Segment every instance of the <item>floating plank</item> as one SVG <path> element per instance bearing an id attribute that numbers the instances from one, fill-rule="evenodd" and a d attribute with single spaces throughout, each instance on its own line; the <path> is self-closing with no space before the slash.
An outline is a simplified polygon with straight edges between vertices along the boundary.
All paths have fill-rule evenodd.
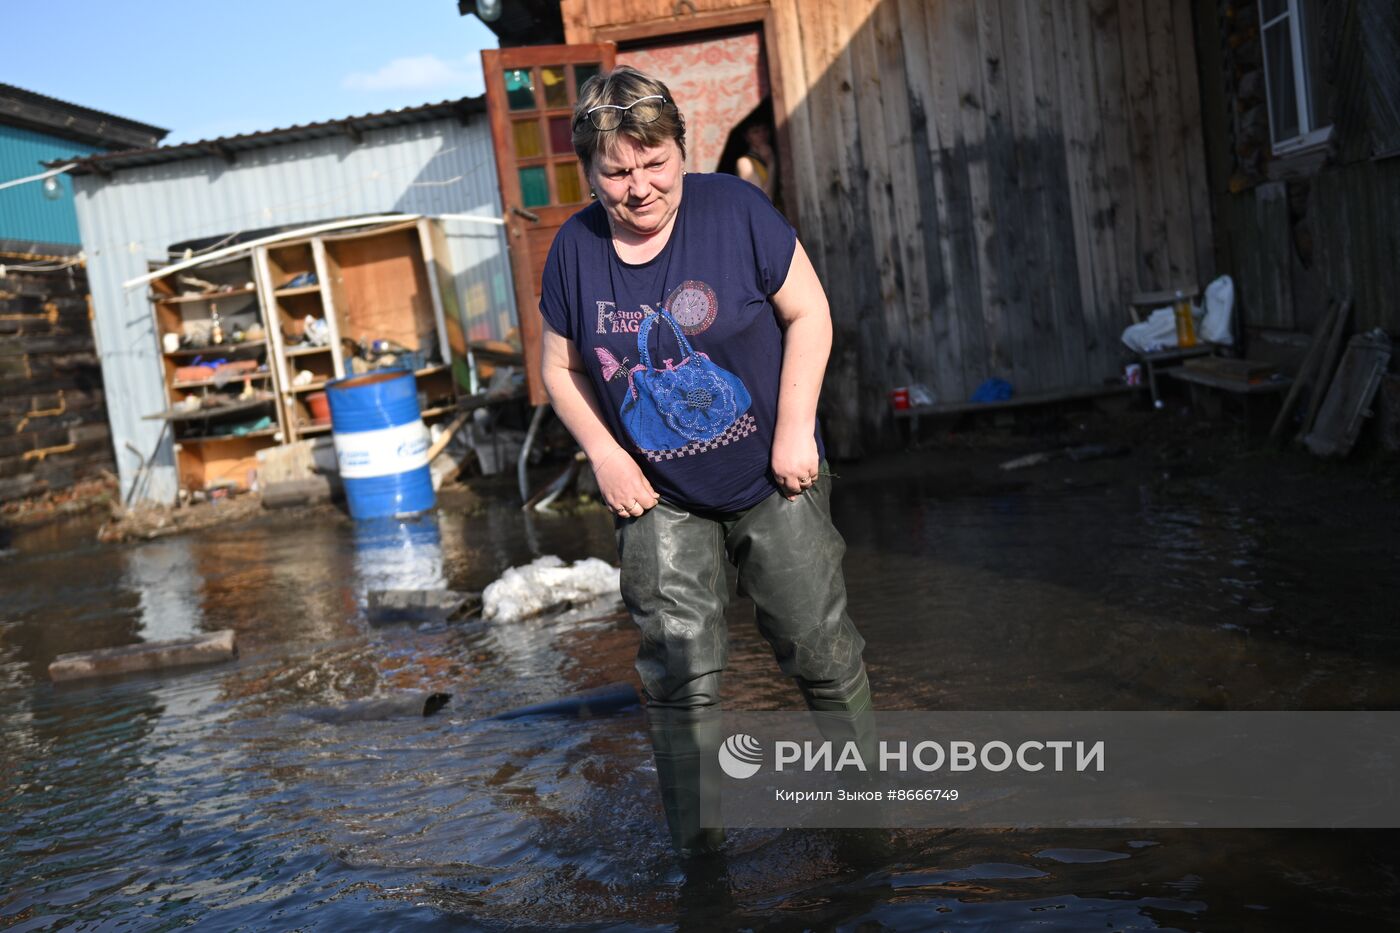
<path id="1" fill-rule="evenodd" d="M 48 667 L 50 678 L 57 683 L 122 674 L 159 671 L 229 661 L 237 656 L 235 632 L 229 628 L 206 635 L 59 655 Z"/>

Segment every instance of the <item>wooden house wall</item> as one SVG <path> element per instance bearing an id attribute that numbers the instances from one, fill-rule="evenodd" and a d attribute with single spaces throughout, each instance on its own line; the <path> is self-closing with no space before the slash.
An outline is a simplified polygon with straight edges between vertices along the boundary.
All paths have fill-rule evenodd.
<path id="1" fill-rule="evenodd" d="M 86 274 L 80 267 L 56 272 L 29 272 L 12 269 L 0 276 L 0 503 L 67 488 L 79 481 L 111 472 L 115 468 L 101 375 L 91 325 Z"/>
<path id="2" fill-rule="evenodd" d="M 785 195 L 796 208 L 801 236 L 829 292 L 836 334 L 823 404 L 828 441 L 838 455 L 853 455 L 892 439 L 886 392 L 896 386 L 924 382 L 943 402 L 960 402 L 988 377 L 1006 378 L 1020 394 L 1098 383 L 1120 370 L 1120 337 L 1130 293 L 1197 282 L 1214 271 L 1190 0 L 772 0 L 769 60 L 780 88 L 793 178 L 785 180 Z M 748 6 L 729 0 L 562 0 L 568 42 L 617 36 L 621 26 L 648 24 L 653 31 L 709 16 L 732 18 Z"/>
<path id="3" fill-rule="evenodd" d="M 1330 148 L 1299 160 L 1274 160 L 1268 154 L 1256 7 L 1251 1 L 1195 0 L 1201 66 L 1203 112 L 1217 226 L 1218 265 L 1235 278 L 1238 314 L 1246 336 L 1272 330 L 1310 332 L 1333 299 L 1351 298 L 1354 330 L 1378 328 L 1400 334 L 1400 231 L 1393 219 L 1400 210 L 1400 133 L 1400 10 L 1392 0 L 1331 0 L 1323 5 L 1319 40 L 1328 44 L 1335 138 Z"/>

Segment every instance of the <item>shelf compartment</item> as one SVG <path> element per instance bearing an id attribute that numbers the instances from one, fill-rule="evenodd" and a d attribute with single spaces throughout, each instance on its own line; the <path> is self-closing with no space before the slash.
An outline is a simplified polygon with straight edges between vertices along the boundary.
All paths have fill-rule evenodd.
<path id="1" fill-rule="evenodd" d="M 143 420 L 165 420 L 174 423 L 193 422 L 225 417 L 232 414 L 247 412 L 264 405 L 275 404 L 276 398 L 269 393 L 266 397 L 234 401 L 229 404 L 210 408 L 199 408 L 187 410 L 172 407 L 160 413 L 143 416 Z"/>
<path id="2" fill-rule="evenodd" d="M 320 290 L 320 284 L 312 284 L 308 285 L 281 288 L 274 291 L 274 295 L 278 297 L 289 297 L 314 294 L 319 294 Z"/>
<path id="3" fill-rule="evenodd" d="M 178 389 L 187 389 L 209 387 L 223 388 L 236 385 L 247 379 L 270 379 L 271 373 L 264 371 L 259 372 L 241 373 L 222 382 L 213 379 L 200 381 L 171 381 L 171 388 Z"/>
<path id="4" fill-rule="evenodd" d="M 324 346 L 299 346 L 287 348 L 284 352 L 285 357 L 296 357 L 322 353 L 328 353 L 333 349 L 330 345 Z"/>
<path id="5" fill-rule="evenodd" d="M 199 348 L 191 347 L 187 348 L 183 347 L 174 351 L 162 352 L 165 357 L 181 357 L 201 355 L 215 356 L 225 353 L 240 352 L 250 349 L 258 349 L 266 346 L 268 340 L 264 339 L 250 340 L 234 343 L 217 344 Z"/>
<path id="6" fill-rule="evenodd" d="M 280 430 L 275 426 L 240 434 L 231 434 L 203 436 L 187 436 L 176 438 L 176 444 L 204 444 L 252 439 L 274 436 Z"/>
<path id="7" fill-rule="evenodd" d="M 314 392 L 323 390 L 329 380 L 324 380 L 303 385 L 290 387 L 290 391 L 295 394 Z"/>
<path id="8" fill-rule="evenodd" d="M 256 288 L 243 287 L 221 292 L 216 292 L 200 295 L 152 296 L 152 300 L 160 304 L 181 304 L 214 301 L 246 295 L 256 294 Z"/>
<path id="9" fill-rule="evenodd" d="M 429 278 L 416 221 L 350 235 L 324 238 L 328 270 L 334 284 L 332 291 L 341 337 L 360 343 L 382 339 L 414 352 L 432 351 L 430 344 L 438 339 Z"/>

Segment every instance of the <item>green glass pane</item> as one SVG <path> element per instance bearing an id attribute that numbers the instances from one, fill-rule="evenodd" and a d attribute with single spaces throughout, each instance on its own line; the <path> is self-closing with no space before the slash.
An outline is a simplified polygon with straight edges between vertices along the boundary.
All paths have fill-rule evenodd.
<path id="1" fill-rule="evenodd" d="M 504 72 L 505 85 L 510 110 L 526 110 L 535 108 L 535 99 L 533 78 L 530 69 L 509 69 Z"/>
<path id="2" fill-rule="evenodd" d="M 543 142 L 537 120 L 527 120 L 513 123 L 514 154 L 517 159 L 531 158 L 543 155 Z"/>
<path id="3" fill-rule="evenodd" d="M 600 73 L 600 64 L 596 63 L 588 63 L 574 65 L 575 83 L 576 88 L 581 89 L 584 83 L 587 79 Z"/>
<path id="4" fill-rule="evenodd" d="M 541 78 L 544 88 L 545 106 L 551 108 L 560 108 L 570 106 L 566 72 L 563 66 L 544 66 L 540 68 Z"/>
<path id="5" fill-rule="evenodd" d="M 524 167 L 518 170 L 523 206 L 527 207 L 548 206 L 550 202 L 546 171 L 543 166 Z"/>
<path id="6" fill-rule="evenodd" d="M 571 204 L 583 201 L 583 191 L 576 163 L 572 162 L 565 163 L 556 163 L 554 166 L 557 196 L 559 204 Z"/>
<path id="7" fill-rule="evenodd" d="M 567 154 L 573 152 L 571 137 L 572 133 L 571 126 L 571 118 L 563 116 L 549 118 L 549 130 L 551 154 Z"/>

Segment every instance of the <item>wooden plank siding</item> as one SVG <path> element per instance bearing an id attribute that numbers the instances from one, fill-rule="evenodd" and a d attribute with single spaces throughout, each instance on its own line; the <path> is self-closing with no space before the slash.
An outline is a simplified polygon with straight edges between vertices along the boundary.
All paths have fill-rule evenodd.
<path id="1" fill-rule="evenodd" d="M 1210 209 L 1214 215 L 1215 267 L 1235 279 L 1236 315 L 1247 354 L 1255 332 L 1278 330 L 1309 334 L 1332 300 L 1352 299 L 1352 332 L 1379 328 L 1400 336 L 1400 231 L 1392 219 L 1400 210 L 1400 158 L 1385 158 L 1396 121 L 1386 99 L 1399 93 L 1400 17 L 1393 2 L 1362 0 L 1347 6 L 1346 26 L 1335 35 L 1338 76 L 1333 104 L 1334 138 L 1328 151 L 1301 167 L 1285 158 L 1265 158 L 1256 167 L 1235 124 L 1255 102 L 1242 100 L 1237 73 L 1245 66 L 1231 59 L 1231 50 L 1249 47 L 1241 38 L 1254 29 L 1254 21 L 1229 14 L 1230 6 L 1220 0 L 1192 0 L 1195 40 L 1201 66 L 1198 72 L 1202 132 L 1208 155 Z"/>
<path id="2" fill-rule="evenodd" d="M 764 29 L 768 58 L 785 91 L 777 117 L 791 177 L 782 179 L 804 243 L 828 289 L 836 335 L 822 410 L 829 447 L 836 456 L 858 455 L 895 439 L 885 393 L 892 387 L 917 382 L 931 386 L 940 402 L 962 402 L 985 378 L 1003 377 L 1022 394 L 1101 383 L 1120 368 L 1120 336 L 1130 293 L 1208 281 L 1215 262 L 1191 0 L 861 0 L 838 4 L 813 0 L 694 0 L 678 7 L 667 0 L 562 0 L 567 41 L 655 41 L 712 23 L 740 29 L 745 18 Z"/>

